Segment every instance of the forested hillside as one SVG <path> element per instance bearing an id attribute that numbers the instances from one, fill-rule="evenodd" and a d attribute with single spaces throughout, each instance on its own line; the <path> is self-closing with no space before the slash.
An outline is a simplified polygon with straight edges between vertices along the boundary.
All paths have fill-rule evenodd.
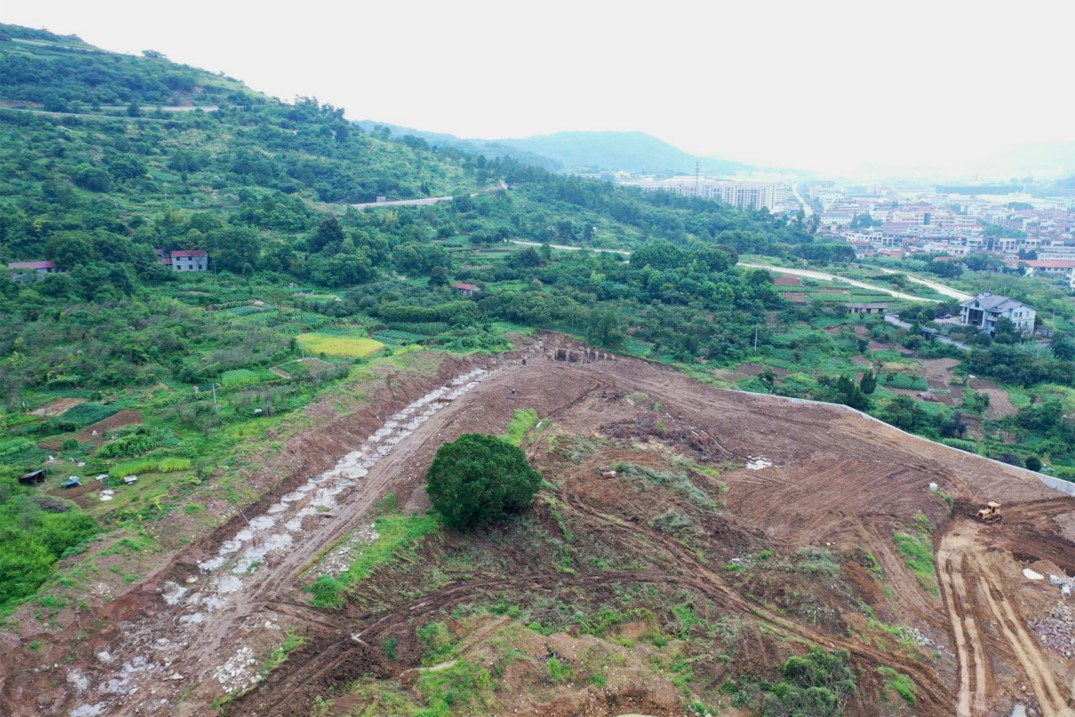
<path id="1" fill-rule="evenodd" d="M 344 119 L 342 110 L 303 97 L 289 104 L 268 99 L 234 81 L 172 63 L 155 53 L 134 57 L 100 51 L 75 38 L 3 25 L 0 35 L 0 262 L 54 261 L 57 273 L 38 278 L 0 271 L 1 510 L 23 516 L 7 535 L 12 552 L 0 555 L 0 595 L 7 606 L 35 592 L 55 559 L 99 528 L 137 525 L 146 540 L 165 539 L 152 526 L 186 504 L 190 521 L 199 516 L 190 492 L 209 478 L 235 502 L 245 494 L 215 467 L 226 455 L 370 359 L 418 346 L 463 351 L 507 349 L 506 333 L 534 327 L 566 330 L 608 346 L 682 358 L 740 356 L 779 297 L 766 273 L 744 275 L 734 267 L 738 252 L 782 254 L 813 239 L 799 224 L 708 203 L 640 193 L 548 172 L 519 162 L 431 147 L 419 138 L 364 133 Z M 130 471 L 150 478 L 107 501 L 58 487 L 69 476 L 107 475 L 102 490 Z M 180 272 L 161 263 L 157 250 L 207 251 L 211 272 Z M 15 485 L 15 475 L 45 466 L 47 503 L 32 500 L 38 491 Z M 351 203 L 456 196 L 437 205 L 354 209 Z M 630 263 L 617 254 L 552 250 L 553 244 L 641 249 Z M 475 298 L 460 297 L 451 281 L 475 282 L 483 288 Z M 525 248 L 510 241 L 530 241 L 542 246 Z"/>
<path id="2" fill-rule="evenodd" d="M 872 317 L 848 320 L 845 303 L 886 298 L 876 292 L 776 287 L 771 273 L 735 267 L 743 253 L 783 261 L 847 261 L 848 246 L 817 240 L 798 217 L 785 217 L 551 173 L 523 162 L 430 145 L 423 138 L 357 129 L 335 108 L 308 97 L 282 104 L 225 78 L 171 63 L 154 52 L 138 58 L 99 51 L 74 38 L 0 25 L 0 262 L 54 261 L 58 272 L 36 280 L 0 271 L 0 510 L 26 514 L 8 545 L 43 538 L 46 550 L 0 553 L 0 607 L 34 594 L 55 559 L 99 527 L 136 529 L 150 543 L 175 541 L 182 531 L 156 531 L 158 522 L 182 513 L 192 533 L 210 527 L 220 516 L 202 516 L 201 491 L 210 490 L 236 505 L 253 497 L 225 466 L 240 446 L 259 445 L 282 418 L 379 358 L 395 360 L 417 347 L 462 353 L 506 350 L 519 332 L 559 330 L 614 350 L 672 363 L 719 385 L 848 403 L 903 427 L 992 455 L 1071 465 L 1071 427 L 1059 410 L 1040 411 L 1028 396 L 1020 414 L 988 421 L 970 389 L 965 402 L 925 403 L 911 398 L 916 365 L 904 352 L 929 360 L 961 354 Z M 1040 367 L 1045 378 L 1062 384 L 1069 361 L 984 345 L 970 363 L 979 375 L 997 375 L 997 357 Z M 105 502 L 58 488 L 77 469 L 79 476 L 141 474 L 151 478 Z M 210 272 L 178 272 L 162 263 L 156 250 L 207 251 Z M 50 503 L 33 502 L 14 476 L 45 465 Z M 359 203 L 455 197 L 421 206 L 351 207 Z M 954 308 L 932 304 L 910 312 L 922 325 Z M 1027 443 L 1014 446 L 984 438 L 1017 431 Z M 973 412 L 984 442 L 971 441 L 965 412 Z M 69 519 L 44 515 L 59 504 Z M 474 284 L 463 295 L 452 283 Z"/>

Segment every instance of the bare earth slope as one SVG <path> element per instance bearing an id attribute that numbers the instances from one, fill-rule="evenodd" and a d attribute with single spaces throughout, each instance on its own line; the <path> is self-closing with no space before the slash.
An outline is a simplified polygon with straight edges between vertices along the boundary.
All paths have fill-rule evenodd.
<path id="1" fill-rule="evenodd" d="M 886 698 L 875 668 L 889 666 L 911 677 L 917 688 L 916 714 L 1005 715 L 1020 701 L 1047 715 L 1070 715 L 1073 673 L 1066 658 L 1032 629 L 1060 603 L 1057 589 L 1023 579 L 1022 566 L 1075 574 L 1075 547 L 1063 534 L 1074 526 L 1075 502 L 1044 487 L 1032 475 L 904 434 L 843 408 L 714 389 L 663 367 L 628 359 L 571 363 L 555 360 L 555 337 L 529 348 L 528 361 L 454 362 L 426 385 L 386 389 L 368 412 L 345 420 L 326 441 L 304 440 L 322 452 L 263 500 L 248 526 L 236 521 L 76 627 L 96 629 L 66 663 L 34 669 L 25 645 L 2 656 L 0 712 L 13 715 L 206 714 L 210 701 L 231 690 L 250 688 L 259 676 L 255 656 L 280 643 L 283 628 L 292 624 L 311 641 L 225 712 L 232 715 L 308 714 L 320 698 L 340 699 L 326 714 L 351 714 L 381 703 L 353 686 L 370 674 L 408 695 L 421 659 L 413 631 L 427 620 L 499 595 L 516 595 L 521 603 L 552 594 L 583 609 L 616 585 L 685 595 L 743 626 L 724 648 L 740 655 L 733 667 L 765 672 L 805 645 L 847 648 L 862 677 L 862 698 L 848 707 L 855 714 L 883 714 L 869 705 Z M 317 556 L 368 521 L 373 504 L 390 491 L 411 507 L 425 505 L 422 477 L 440 443 L 467 431 L 502 433 L 514 409 L 533 407 L 547 422 L 526 448 L 548 482 L 528 521 L 574 534 L 552 559 L 537 542 L 531 552 L 511 548 L 518 527 L 471 538 L 446 534 L 418 554 L 415 565 L 371 579 L 341 612 L 308 607 L 295 581 Z M 608 715 L 634 710 L 655 714 L 683 714 L 682 693 L 661 677 L 641 683 L 641 646 L 617 659 L 625 677 L 600 689 L 590 684 L 552 685 L 520 672 L 511 691 L 499 691 L 490 713 Z M 658 468 L 686 465 L 694 487 L 650 486 L 625 476 L 602 480 L 601 470 L 623 461 Z M 922 576 L 911 572 L 892 535 L 919 529 L 933 535 L 939 572 Z M 513 628 L 503 620 L 456 624 L 460 657 L 493 660 L 491 637 Z M 885 637 L 865 639 L 873 616 L 915 629 L 928 650 L 881 644 Z M 839 557 L 840 574 L 818 582 L 801 569 L 802 549 L 819 547 Z M 725 662 L 698 657 L 694 672 L 699 683 L 716 685 L 738 674 Z M 1003 501 L 1006 518 L 1000 525 L 980 526 L 967 517 L 986 500 Z M 494 558 L 454 575 L 449 566 L 455 555 L 485 552 Z M 543 642 L 562 640 L 564 654 L 595 638 L 568 631 Z M 772 568 L 748 557 L 773 553 Z M 589 642 L 590 655 L 618 648 Z M 390 637 L 400 654 L 386 656 L 384 646 Z M 952 511 L 929 484 L 951 497 Z M 528 632 L 516 642 L 526 652 Z"/>

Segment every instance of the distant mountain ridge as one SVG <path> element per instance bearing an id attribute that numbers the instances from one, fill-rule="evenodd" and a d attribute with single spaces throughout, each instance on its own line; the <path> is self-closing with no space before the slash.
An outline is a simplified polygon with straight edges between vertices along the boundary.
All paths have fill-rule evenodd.
<path id="1" fill-rule="evenodd" d="M 367 132 L 379 126 L 386 127 L 395 135 L 411 135 L 432 145 L 448 147 L 493 157 L 506 156 L 554 171 L 593 173 L 624 171 L 641 174 L 673 175 L 695 173 L 696 165 L 706 176 L 722 176 L 755 169 L 748 165 L 732 161 L 694 156 L 644 132 L 624 132 L 572 131 L 522 138 L 486 139 L 466 139 L 447 134 L 430 132 L 363 119 L 355 123 Z"/>
<path id="2" fill-rule="evenodd" d="M 683 151 L 657 138 L 642 132 L 607 132 L 573 131 L 518 139 L 497 140 L 502 144 L 558 160 L 567 171 L 612 171 L 619 170 L 637 173 L 668 174 L 694 174 L 697 164 L 703 175 L 718 176 L 754 169 L 747 165 L 727 160 L 698 157 Z"/>

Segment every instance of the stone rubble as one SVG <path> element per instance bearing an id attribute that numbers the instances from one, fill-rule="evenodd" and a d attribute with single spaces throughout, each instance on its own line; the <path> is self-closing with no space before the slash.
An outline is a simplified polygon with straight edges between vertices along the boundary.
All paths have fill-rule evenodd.
<path id="1" fill-rule="evenodd" d="M 155 680 L 178 680 L 171 664 L 181 656 L 186 646 L 197 642 L 212 614 L 223 610 L 246 586 L 246 579 L 260 567 L 282 559 L 297 540 L 301 540 L 306 518 L 333 514 L 342 496 L 360 485 L 359 481 L 397 445 L 450 403 L 479 385 L 489 373 L 480 367 L 455 378 L 395 413 L 357 450 L 347 454 L 331 469 L 314 477 L 281 498 L 260 515 L 248 519 L 246 526 L 221 544 L 215 556 L 198 563 L 199 570 L 210 579 L 196 591 L 169 580 L 160 594 L 165 605 L 175 610 L 175 629 L 165 638 L 144 633 L 130 634 L 131 656 L 117 672 L 112 664 L 117 658 L 105 651 L 97 654 L 104 675 L 95 687 L 90 677 L 79 675 L 79 684 L 105 698 L 106 702 L 80 705 L 70 713 L 71 717 L 95 717 L 107 711 L 118 715 L 117 705 L 130 702 L 139 689 L 135 676 L 146 671 Z M 233 655 L 214 670 L 213 677 L 229 692 L 245 690 L 261 679 L 252 648 L 237 643 Z M 372 526 L 360 526 L 345 544 L 333 552 L 326 569 L 336 573 L 348 567 L 356 550 L 378 538 Z M 188 578 L 187 584 L 199 582 Z"/>

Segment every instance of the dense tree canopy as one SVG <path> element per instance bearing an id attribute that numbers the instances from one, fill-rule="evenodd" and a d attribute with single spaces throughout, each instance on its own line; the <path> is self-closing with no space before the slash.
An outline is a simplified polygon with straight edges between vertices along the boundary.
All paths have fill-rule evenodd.
<path id="1" fill-rule="evenodd" d="M 541 482 L 541 476 L 531 468 L 521 450 L 497 437 L 483 434 L 464 434 L 455 441 L 446 443 L 439 449 L 429 470 L 427 489 L 434 507 L 442 516 L 448 525 L 457 529 L 467 529 L 517 513 L 529 505 Z"/>

